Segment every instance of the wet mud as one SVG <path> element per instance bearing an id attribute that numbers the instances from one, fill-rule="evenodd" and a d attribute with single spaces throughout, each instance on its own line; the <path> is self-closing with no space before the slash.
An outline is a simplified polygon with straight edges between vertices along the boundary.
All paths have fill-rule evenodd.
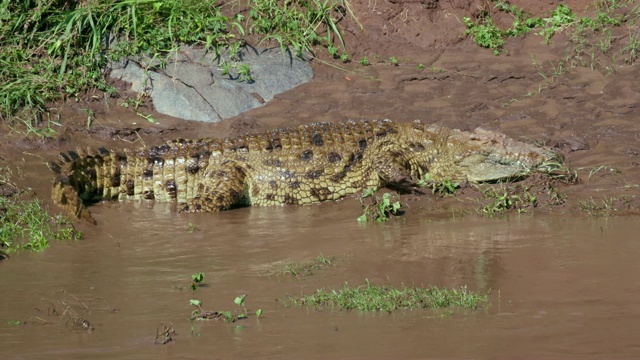
<path id="1" fill-rule="evenodd" d="M 481 2 L 395 1 L 355 4 L 366 32 L 352 28 L 349 37 L 357 54 L 368 56 L 373 65 L 345 64 L 337 68 L 314 61 L 315 80 L 283 94 L 264 106 L 218 124 L 186 122 L 154 114 L 159 123 L 152 124 L 119 105 L 122 99 L 62 104 L 64 125 L 55 139 L 33 140 L 3 128 L 0 163 L 16 170 L 15 182 L 47 202 L 53 176 L 44 164 L 61 151 L 80 146 L 131 147 L 148 146 L 179 137 L 226 136 L 312 122 L 387 118 L 397 121 L 422 121 L 470 131 L 479 126 L 505 133 L 521 141 L 545 143 L 563 154 L 580 179 L 576 184 L 553 184 L 564 200 L 547 206 L 540 198 L 538 207 L 489 219 L 476 213 L 482 193 L 466 187 L 458 197 L 412 196 L 402 198 L 408 206 L 404 215 L 383 223 L 358 224 L 355 219 L 363 212 L 357 199 L 297 207 L 243 208 L 217 214 L 179 214 L 168 204 L 103 202 L 90 207 L 99 225 L 76 224 L 86 235 L 81 242 L 57 243 L 42 253 L 19 253 L 0 263 L 0 341 L 3 359 L 72 358 L 147 359 L 156 358 L 410 358 L 473 357 L 505 359 L 635 357 L 640 351 L 636 331 L 640 310 L 637 305 L 639 264 L 640 126 L 637 120 L 640 103 L 640 71 L 636 65 L 618 65 L 615 72 L 607 72 L 604 57 L 595 67 L 575 66 L 550 81 L 539 74 L 549 74 L 570 45 L 565 34 L 558 34 L 549 46 L 533 35 L 507 41 L 507 53 L 498 57 L 463 38 L 464 24 L 452 18 L 473 14 Z M 362 284 L 366 279 L 380 284 L 455 287 L 467 285 L 470 290 L 490 293 L 490 307 L 474 311 L 407 311 L 390 314 L 285 307 L 283 299 L 320 288 Z M 229 324 L 221 322 L 190 322 L 190 299 L 198 298 L 209 310 L 235 310 L 234 297 L 247 293 L 245 306 L 250 310 L 263 309 L 263 315 Z M 300 280 L 277 274 L 288 261 L 306 261 L 322 254 L 335 257 L 336 265 Z M 165 345 L 153 345 L 160 323 L 174 326 L 173 340 Z M 513 1 L 540 15 L 555 7 L 554 2 Z M 194 292 L 190 288 L 191 274 L 205 272 L 205 285 Z M 58 307 L 61 292 L 71 295 L 55 315 L 50 313 L 52 303 Z M 72 310 L 94 327 L 90 332 L 66 310 Z M 590 1 L 568 1 L 579 15 Z M 82 108 L 91 108 L 96 115 L 89 129 Z M 534 179 L 539 196 L 553 197 Z M 400 66 L 381 61 L 396 56 Z"/>

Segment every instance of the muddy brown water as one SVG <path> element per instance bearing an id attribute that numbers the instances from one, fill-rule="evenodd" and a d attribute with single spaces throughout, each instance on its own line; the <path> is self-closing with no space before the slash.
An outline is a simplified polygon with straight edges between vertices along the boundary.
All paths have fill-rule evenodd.
<path id="1" fill-rule="evenodd" d="M 391 118 L 396 121 L 421 121 L 467 130 L 480 126 L 502 132 L 521 141 L 546 143 L 563 154 L 582 179 L 578 184 L 558 187 L 568 203 L 550 209 L 543 205 L 525 214 L 489 219 L 470 213 L 462 217 L 446 211 L 424 211 L 442 206 L 432 198 L 414 203 L 404 216 L 382 224 L 357 224 L 360 206 L 354 197 L 335 203 L 301 207 L 244 208 L 218 214 L 177 214 L 168 205 L 139 203 L 102 203 L 91 207 L 99 225 L 77 224 L 85 234 L 83 242 L 57 243 L 42 253 L 20 253 L 0 264 L 0 359 L 10 359 L 307 358 L 637 358 L 640 354 L 639 256 L 640 210 L 640 104 L 639 67 L 614 60 L 630 32 L 625 28 L 614 29 L 614 49 L 586 64 L 571 67 L 551 81 L 546 80 L 570 47 L 566 33 L 557 34 L 548 47 L 535 35 L 507 40 L 506 53 L 498 57 L 462 38 L 465 25 L 452 19 L 479 13 L 483 1 L 430 2 L 438 6 L 426 8 L 424 2 L 351 2 L 366 30 L 361 32 L 354 24 L 345 34 L 356 59 L 367 55 L 374 65 L 345 64 L 341 70 L 314 62 L 315 80 L 277 97 L 267 105 L 220 124 L 186 123 L 153 113 L 159 124 L 150 124 L 118 104 L 123 100 L 62 103 L 64 126 L 55 140 L 27 140 L 1 127 L 0 165 L 21 170 L 15 180 L 23 188 L 34 188 L 36 197 L 48 201 L 52 176 L 44 164 L 59 152 L 81 145 L 116 147 L 135 147 L 181 137 L 222 136 L 320 121 Z M 367 279 L 377 284 L 455 287 L 467 285 L 470 291 L 490 292 L 489 308 L 461 312 L 403 311 L 391 314 L 284 307 L 282 301 L 286 296 L 312 293 L 316 288 L 361 284 Z M 233 298 L 244 293 L 249 310 L 264 309 L 263 316 L 230 324 L 211 322 L 190 323 L 190 299 L 200 299 L 206 310 L 237 310 Z M 51 303 L 74 295 L 93 311 L 78 313 L 96 327 L 92 332 L 67 326 L 66 320 L 46 315 Z M 307 261 L 321 254 L 335 257 L 336 266 L 301 280 L 277 274 L 290 261 Z M 616 197 L 610 217 L 590 217 L 580 210 L 580 202 L 598 203 Z M 556 6 L 555 2 L 520 0 L 512 2 L 540 16 Z M 159 323 L 172 324 L 177 333 L 168 345 L 153 345 Z M 189 288 L 192 273 L 205 272 L 205 286 L 193 293 Z M 584 11 L 588 1 L 567 1 L 576 12 Z M 95 116 L 89 130 L 86 126 L 86 112 L 79 109 L 93 109 Z M 397 56 L 400 67 L 379 61 Z M 455 201 L 468 202 L 472 194 L 467 191 Z M 25 325 L 11 325 L 13 320 L 29 322 Z M 190 222 L 199 230 L 189 234 Z"/>
<path id="2" fill-rule="evenodd" d="M 93 208 L 99 224 L 88 240 L 72 243 L 58 243 L 41 254 L 23 253 L 2 264 L 3 280 L 0 284 L 0 342 L 4 359 L 84 358 L 152 359 L 163 358 L 383 358 L 490 357 L 495 358 L 546 357 L 569 358 L 634 356 L 640 352 L 637 325 L 640 318 L 638 271 L 640 221 L 633 217 L 591 218 L 528 214 L 498 219 L 486 219 L 470 215 L 462 219 L 426 218 L 415 213 L 380 224 L 358 224 L 352 216 L 360 207 L 354 199 L 307 207 L 245 208 L 219 214 L 176 215 L 170 207 L 139 204 L 102 204 Z M 343 283 L 360 284 L 366 279 L 378 284 L 408 284 L 456 287 L 466 285 L 473 291 L 491 291 L 489 309 L 456 312 L 446 316 L 429 310 L 371 313 L 284 307 L 279 300 L 324 286 L 339 287 Z M 235 310 L 234 297 L 244 293 L 249 310 L 263 309 L 263 316 L 229 324 L 214 321 L 190 323 L 189 299 L 198 298 L 209 310 Z M 94 311 L 78 313 L 96 327 L 92 332 L 73 328 L 45 313 L 50 302 L 61 288 L 88 304 Z M 336 266 L 303 279 L 277 274 L 289 260 L 306 261 L 320 254 L 335 257 Z M 153 345 L 158 323 L 172 323 L 177 332 L 168 345 Z M 194 292 L 189 289 L 191 273 L 205 272 L 205 286 Z M 9 325 L 7 320 L 34 320 L 35 315 L 53 324 Z M 191 222 L 199 229 L 191 234 L 186 230 Z M 119 309 L 113 314 L 102 309 L 106 306 Z"/>

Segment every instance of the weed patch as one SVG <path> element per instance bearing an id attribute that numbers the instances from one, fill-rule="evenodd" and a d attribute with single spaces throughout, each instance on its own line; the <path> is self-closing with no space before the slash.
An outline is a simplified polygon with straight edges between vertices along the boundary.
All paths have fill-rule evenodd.
<path id="1" fill-rule="evenodd" d="M 282 48 L 289 47 L 293 48 L 296 54 L 301 57 L 304 52 L 315 53 L 314 48 L 318 46 L 325 48 L 334 59 L 345 59 L 346 47 L 338 24 L 345 16 L 350 15 L 357 21 L 349 3 L 343 0 L 313 0 L 309 1 L 291 0 L 282 1 L 276 0 L 251 0 L 249 15 L 251 22 L 249 29 L 252 34 L 260 35 L 263 41 L 267 40 L 276 41 Z"/>
<path id="2" fill-rule="evenodd" d="M 601 166 L 587 167 L 582 167 L 575 170 L 576 172 L 589 170 L 587 178 L 587 182 L 591 182 L 592 178 L 593 178 L 597 175 L 598 177 L 602 177 L 606 176 L 611 175 L 621 174 L 621 171 L 615 168 L 605 165 L 599 165 Z"/>
<path id="3" fill-rule="evenodd" d="M 578 207 L 579 211 L 587 215 L 595 217 L 607 217 L 612 215 L 616 212 L 622 210 L 628 210 L 630 201 L 625 195 L 619 198 L 615 197 L 610 197 L 604 196 L 601 200 L 597 201 L 592 198 L 588 200 L 578 200 Z"/>
<path id="4" fill-rule="evenodd" d="M 342 288 L 334 289 L 318 289 L 314 294 L 301 297 L 289 299 L 291 304 L 302 306 L 325 307 L 334 308 L 342 310 L 378 311 L 391 312 L 400 310 L 454 308 L 477 309 L 481 303 L 488 303 L 488 295 L 479 295 L 468 291 L 466 287 L 458 289 L 443 289 L 432 286 L 428 288 L 410 287 L 397 287 L 375 285 L 366 280 L 364 285 L 353 287 L 345 283 Z"/>
<path id="5" fill-rule="evenodd" d="M 597 64 L 596 50 L 608 55 L 612 47 L 613 39 L 611 28 L 626 26 L 628 30 L 627 41 L 626 45 L 620 47 L 619 52 L 625 63 L 634 63 L 638 57 L 640 33 L 636 25 L 640 17 L 640 10 L 636 7 L 631 9 L 632 2 L 626 2 L 615 0 L 597 0 L 591 6 L 594 10 L 594 15 L 578 18 L 568 5 L 560 4 L 545 17 L 540 18 L 530 16 L 521 9 L 511 4 L 507 1 L 493 0 L 495 11 L 507 13 L 513 17 L 513 24 L 508 29 L 501 29 L 494 24 L 490 11 L 483 11 L 475 20 L 464 16 L 463 21 L 467 28 L 466 34 L 471 36 L 478 45 L 492 50 L 497 55 L 501 53 L 506 38 L 525 35 L 535 28 L 535 34 L 543 37 L 545 43 L 549 44 L 553 36 L 561 32 L 567 32 L 573 47 L 563 63 L 570 63 L 571 67 L 578 63 L 584 64 L 589 63 L 593 70 Z"/>
<path id="6" fill-rule="evenodd" d="M 365 189 L 359 200 L 364 210 L 362 215 L 357 218 L 357 222 L 365 222 L 372 221 L 381 222 L 389 220 L 391 215 L 399 215 L 402 207 L 397 194 L 384 193 L 382 197 L 377 196 L 374 189 Z"/>
<path id="7" fill-rule="evenodd" d="M 538 203 L 535 195 L 530 191 L 530 187 L 518 185 L 517 186 L 511 187 L 500 186 L 499 188 L 489 187 L 480 190 L 486 199 L 490 201 L 489 203 L 477 209 L 478 213 L 486 216 L 492 218 L 501 213 L 509 211 L 514 211 L 518 213 L 525 213 L 531 208 L 536 207 Z"/>
<path id="8" fill-rule="evenodd" d="M 456 189 L 460 187 L 460 183 L 449 179 L 442 181 L 434 181 L 431 177 L 429 173 L 426 173 L 423 179 L 418 182 L 418 186 L 424 187 L 431 188 L 433 194 L 438 194 L 446 196 L 455 195 Z"/>
<path id="9" fill-rule="evenodd" d="M 466 34 L 472 36 L 477 45 L 493 50 L 494 54 L 498 55 L 501 51 L 502 48 L 505 43 L 503 32 L 495 25 L 489 15 L 486 15 L 474 21 L 467 17 L 464 17 L 463 20 L 467 28 Z"/>
<path id="10" fill-rule="evenodd" d="M 7 168 L 0 167 L 0 188 L 6 189 L 2 192 L 13 191 L 12 195 L 6 196 L 0 193 L 0 251 L 6 255 L 19 250 L 41 251 L 48 247 L 52 240 L 81 240 L 84 234 L 75 230 L 71 221 L 64 217 L 51 217 L 39 199 L 25 200 L 20 194 L 20 190 L 9 179 L 10 173 Z"/>

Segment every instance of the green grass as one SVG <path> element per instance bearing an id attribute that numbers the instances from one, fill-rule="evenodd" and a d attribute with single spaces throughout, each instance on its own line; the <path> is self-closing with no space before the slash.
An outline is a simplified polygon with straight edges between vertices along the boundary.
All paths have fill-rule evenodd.
<path id="1" fill-rule="evenodd" d="M 491 49 L 493 50 L 494 54 L 498 55 L 501 51 L 502 48 L 505 43 L 503 32 L 495 25 L 489 15 L 486 15 L 475 21 L 474 21 L 467 17 L 464 17 L 463 20 L 467 28 L 466 34 L 472 36 L 474 40 L 479 46 Z"/>
<path id="2" fill-rule="evenodd" d="M 530 17 L 521 9 L 511 4 L 507 1 L 494 0 L 496 10 L 512 15 L 514 19 L 511 27 L 507 29 L 503 30 L 494 24 L 489 12 L 483 11 L 477 19 L 472 19 L 468 17 L 463 17 L 463 21 L 467 28 L 466 34 L 472 36 L 475 42 L 480 46 L 487 48 L 492 49 L 495 55 L 500 54 L 505 43 L 505 38 L 510 37 L 522 36 L 527 33 L 532 29 L 540 27 L 544 24 L 543 20 L 539 18 Z"/>
<path id="3" fill-rule="evenodd" d="M 460 187 L 460 183 L 449 179 L 442 181 L 434 181 L 429 173 L 426 173 L 423 178 L 418 182 L 418 186 L 424 187 L 431 188 L 433 194 L 440 194 L 446 196 L 451 195 L 455 195 L 456 189 Z"/>
<path id="4" fill-rule="evenodd" d="M 610 197 L 604 196 L 599 202 L 591 198 L 588 200 L 578 200 L 578 210 L 583 213 L 595 217 L 607 217 L 613 215 L 615 212 L 629 209 L 629 198 L 623 196 L 619 198 L 615 197 Z"/>
<path id="5" fill-rule="evenodd" d="M 0 257 L 4 257 L 8 254 L 21 250 L 41 251 L 48 247 L 52 240 L 80 240 L 84 234 L 75 230 L 70 220 L 64 217 L 54 217 L 50 215 L 41 201 L 37 199 L 24 199 L 18 188 L 11 180 L 11 173 L 6 167 L 0 167 L 0 194 L 8 192 L 12 195 L 0 195 Z"/>
<path id="6" fill-rule="evenodd" d="M 8 253 L 23 250 L 41 251 L 48 247 L 51 241 L 56 240 L 80 240 L 84 234 L 75 230 L 68 219 L 60 217 L 52 217 L 44 207 L 41 201 L 37 199 L 29 200 L 23 200 L 16 197 L 11 198 L 0 196 L 0 249 Z"/>
<path id="7" fill-rule="evenodd" d="M 312 0 L 308 1 L 296 0 L 250 0 L 249 18 L 250 22 L 249 29 L 250 33 L 260 35 L 262 41 L 269 40 L 278 42 L 281 47 L 293 48 L 297 55 L 302 55 L 305 51 L 314 54 L 316 47 L 325 48 L 334 59 L 342 58 L 346 52 L 346 47 L 338 24 L 345 16 L 349 15 L 357 21 L 348 1 L 344 0 Z"/>
<path id="8" fill-rule="evenodd" d="M 560 4 L 545 17 L 540 18 L 531 16 L 519 8 L 507 1 L 493 0 L 495 11 L 507 13 L 513 17 L 512 26 L 506 29 L 501 29 L 493 23 L 490 11 L 483 11 L 475 20 L 464 16 L 463 21 L 467 28 L 466 34 L 471 36 L 478 45 L 491 49 L 497 55 L 501 53 L 506 38 L 524 35 L 536 28 L 535 34 L 543 37 L 545 43 L 549 44 L 553 36 L 563 31 L 567 31 L 571 40 L 574 44 L 574 53 L 581 55 L 584 48 L 599 48 L 602 53 L 606 53 L 610 50 L 613 39 L 609 29 L 622 26 L 627 26 L 629 31 L 627 45 L 622 47 L 619 53 L 627 63 L 634 63 L 638 56 L 638 43 L 640 32 L 637 28 L 637 24 L 640 17 L 640 6 L 632 7 L 633 1 L 605 0 L 597 0 L 590 6 L 594 11 L 594 15 L 578 18 L 569 6 L 565 4 Z"/>
<path id="9" fill-rule="evenodd" d="M 476 20 L 464 16 L 463 20 L 467 28 L 466 34 L 472 36 L 475 42 L 479 45 L 493 50 L 494 54 L 499 55 L 505 43 L 505 38 L 510 37 L 515 37 L 524 35 L 533 29 L 540 29 L 537 34 L 543 36 L 546 43 L 550 43 L 551 37 L 569 27 L 573 25 L 576 21 L 576 17 L 568 6 L 563 4 L 559 4 L 556 9 L 552 10 L 549 16 L 544 18 L 531 17 L 521 9 L 511 4 L 507 1 L 494 0 L 496 10 L 512 15 L 514 19 L 511 27 L 503 30 L 498 27 L 494 24 L 489 12 L 485 11 Z"/>
<path id="10" fill-rule="evenodd" d="M 492 218 L 499 214 L 511 211 L 519 213 L 524 213 L 537 206 L 537 197 L 531 192 L 529 187 L 517 185 L 512 187 L 506 187 L 502 185 L 497 188 L 490 186 L 480 189 L 485 198 L 489 200 L 489 203 L 477 209 L 478 213 L 486 216 Z"/>
<path id="11" fill-rule="evenodd" d="M 432 286 L 427 288 L 414 287 L 396 287 L 375 285 L 366 280 L 365 284 L 355 287 L 350 286 L 345 283 L 342 288 L 334 289 L 318 289 L 314 294 L 290 299 L 291 304 L 302 306 L 327 307 L 343 310 L 378 311 L 391 312 L 401 310 L 454 308 L 477 309 L 483 303 L 488 303 L 488 295 L 479 295 L 468 291 L 466 287 L 458 289 L 443 289 Z"/>
<path id="12" fill-rule="evenodd" d="M 12 126 L 23 125 L 28 128 L 51 127 L 45 115 L 55 101 L 115 95 L 116 90 L 106 82 L 104 70 L 108 61 L 131 55 L 144 55 L 157 59 L 159 69 L 167 65 L 169 55 L 178 50 L 181 44 L 197 44 L 218 55 L 225 49 L 236 53 L 249 36 L 258 42 L 276 41 L 283 47 L 293 48 L 296 54 L 313 53 L 316 47 L 325 47 L 337 57 L 346 59 L 344 42 L 338 22 L 346 16 L 353 16 L 350 4 L 345 0 L 310 1 L 296 0 L 251 0 L 247 3 L 233 1 L 228 3 L 215 0 L 96 0 L 92 1 L 70 0 L 42 0 L 8 1 L 0 1 L 0 98 L 0 117 L 11 122 Z M 240 81 L 253 81 L 250 69 L 242 64 L 233 63 Z M 86 124 L 92 123 L 89 115 Z"/>
<path id="13" fill-rule="evenodd" d="M 559 4 L 556 9 L 552 10 L 549 17 L 542 19 L 545 25 L 542 29 L 538 34 L 543 36 L 547 44 L 551 42 L 551 37 L 556 34 L 566 29 L 575 24 L 576 20 L 576 16 L 568 5 L 563 4 Z"/>

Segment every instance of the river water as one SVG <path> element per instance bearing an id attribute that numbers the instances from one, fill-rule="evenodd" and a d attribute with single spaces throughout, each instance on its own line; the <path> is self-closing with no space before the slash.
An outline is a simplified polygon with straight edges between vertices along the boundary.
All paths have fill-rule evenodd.
<path id="1" fill-rule="evenodd" d="M 639 242 L 640 224 L 635 217 L 596 218 L 568 216 L 559 217 L 542 212 L 487 219 L 471 213 L 462 218 L 430 217 L 415 210 L 384 223 L 359 224 L 354 220 L 360 210 L 358 201 L 349 198 L 340 202 L 298 207 L 244 208 L 217 214 L 177 214 L 168 206 L 126 203 L 105 203 L 91 207 L 99 225 L 85 228 L 86 241 L 56 244 L 42 253 L 20 253 L 0 265 L 4 281 L 0 282 L 0 344 L 3 359 L 98 358 L 118 359 L 209 358 L 435 358 L 447 357 L 512 359 L 517 358 L 576 358 L 631 357 L 640 354 L 640 339 L 636 331 L 640 318 Z M 367 279 L 375 284 L 455 287 L 466 286 L 473 291 L 490 294 L 490 306 L 474 311 L 437 312 L 430 310 L 402 311 L 390 314 L 289 307 L 282 303 L 287 296 L 313 293 L 316 288 L 361 284 Z M 262 318 L 253 317 L 231 324 L 215 321 L 191 323 L 189 299 L 201 299 L 206 310 L 238 310 L 233 298 L 245 293 L 248 311 L 263 310 Z M 308 261 L 321 254 L 334 259 L 334 267 L 315 271 L 313 276 L 298 278 L 283 274 L 288 262 Z M 153 344 L 159 323 L 174 324 L 173 341 L 165 345 Z M 92 331 L 71 325 L 71 310 L 94 326 Z M 191 274 L 204 272 L 204 285 L 195 291 L 190 290 Z M 59 316 L 47 314 L 56 305 Z M 14 319 L 27 324 L 13 325 Z"/>

